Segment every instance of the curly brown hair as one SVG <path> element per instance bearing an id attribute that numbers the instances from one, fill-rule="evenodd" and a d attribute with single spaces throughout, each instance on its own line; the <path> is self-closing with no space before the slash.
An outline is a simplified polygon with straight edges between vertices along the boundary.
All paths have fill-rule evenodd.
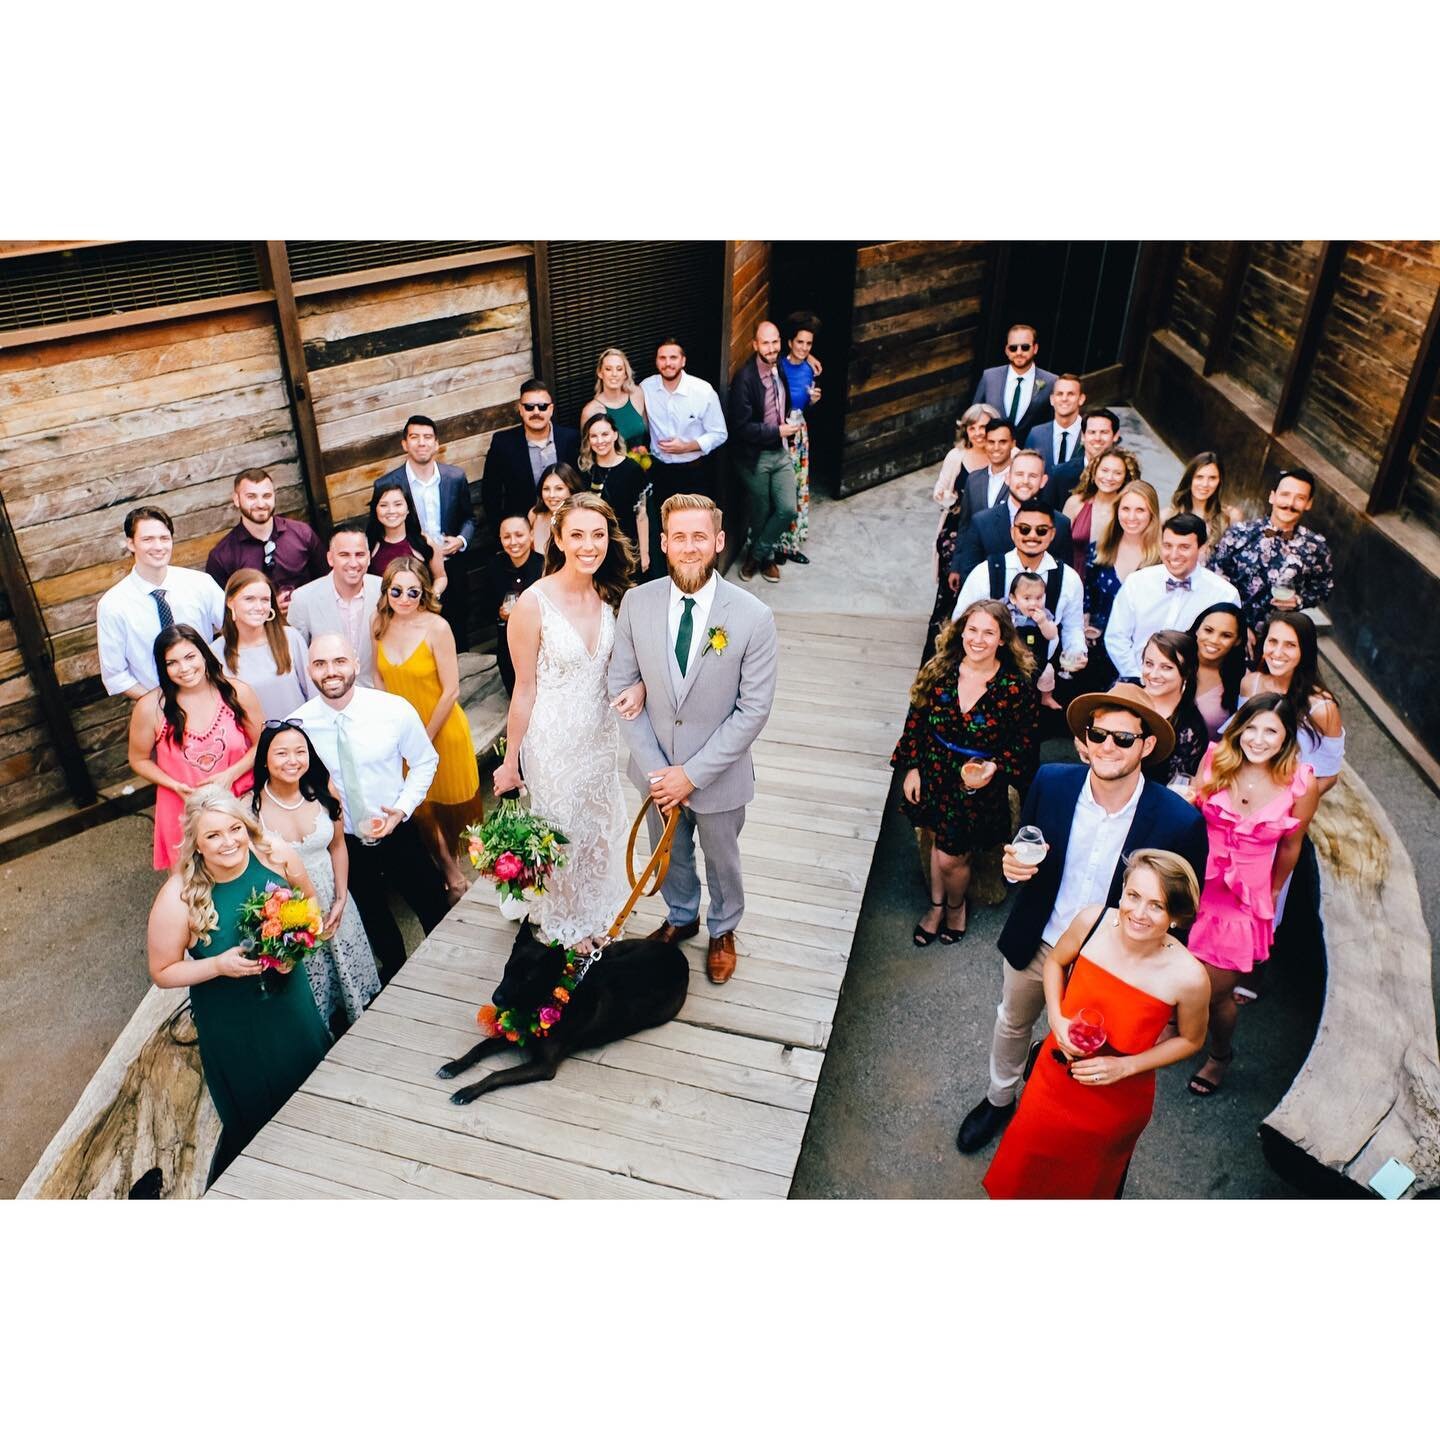
<path id="1" fill-rule="evenodd" d="M 586 491 L 580 491 L 568 497 L 554 513 L 552 519 L 552 539 L 562 536 L 567 519 L 577 511 L 589 511 L 602 515 L 607 523 L 607 549 L 600 566 L 593 577 L 593 582 L 603 601 L 617 612 L 626 591 L 632 587 L 636 561 L 635 551 L 619 526 L 613 509 L 600 495 Z M 552 543 L 547 549 L 543 574 L 549 575 L 562 569 L 567 558 L 559 543 Z"/>
<path id="2" fill-rule="evenodd" d="M 1125 467 L 1127 485 L 1143 478 L 1137 455 L 1117 445 L 1112 445 L 1093 461 L 1086 465 L 1073 492 L 1074 496 L 1082 501 L 1092 499 L 1099 492 L 1095 480 L 1095 472 L 1100 462 L 1112 456 L 1119 458 Z"/>
<path id="3" fill-rule="evenodd" d="M 958 669 L 963 653 L 963 634 L 966 623 L 973 614 L 981 611 L 996 621 L 1001 635 L 997 655 L 1002 667 L 1009 662 L 1023 678 L 1030 679 L 1036 667 L 1036 661 L 1030 650 L 1019 637 L 1007 607 L 1002 601 L 982 599 L 973 602 L 940 632 L 934 656 L 919 671 L 910 693 L 910 703 L 920 709 L 928 704 L 930 693 L 937 681 L 954 673 Z"/>

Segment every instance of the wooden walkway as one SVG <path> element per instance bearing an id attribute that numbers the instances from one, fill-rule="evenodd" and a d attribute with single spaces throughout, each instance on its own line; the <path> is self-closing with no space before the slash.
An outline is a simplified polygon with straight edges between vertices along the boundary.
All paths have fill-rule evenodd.
<path id="1" fill-rule="evenodd" d="M 704 977 L 705 931 L 686 946 L 693 974 L 690 997 L 676 1022 L 566 1061 L 554 1081 L 496 1091 L 463 1108 L 448 1100 L 464 1081 L 435 1079 L 437 1066 L 476 1043 L 475 1011 L 488 1001 L 510 951 L 515 927 L 501 918 L 483 882 L 436 929 L 298 1092 L 210 1190 L 211 1196 L 237 1198 L 366 1197 L 786 1197 L 790 1188 L 845 971 L 890 780 L 888 760 L 903 719 L 925 626 L 924 617 L 777 614 L 781 652 L 776 707 L 756 752 L 757 790 L 742 838 L 747 897 L 735 979 L 717 988 Z M 630 933 L 643 933 L 664 918 L 659 896 L 641 903 Z"/>

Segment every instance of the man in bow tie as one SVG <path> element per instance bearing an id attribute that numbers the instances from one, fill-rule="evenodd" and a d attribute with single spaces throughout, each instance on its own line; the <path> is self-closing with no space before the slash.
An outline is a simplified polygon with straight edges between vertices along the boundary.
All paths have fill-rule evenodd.
<path id="1" fill-rule="evenodd" d="M 1212 571 L 1199 568 L 1200 553 L 1208 535 L 1204 519 L 1186 511 L 1171 517 L 1162 527 L 1161 564 L 1137 569 L 1124 581 L 1116 597 L 1105 633 L 1105 646 L 1121 679 L 1138 677 L 1140 657 L 1152 634 L 1165 629 L 1187 630 L 1196 616 L 1212 605 L 1227 601 L 1238 606 L 1240 597 L 1234 585 Z"/>

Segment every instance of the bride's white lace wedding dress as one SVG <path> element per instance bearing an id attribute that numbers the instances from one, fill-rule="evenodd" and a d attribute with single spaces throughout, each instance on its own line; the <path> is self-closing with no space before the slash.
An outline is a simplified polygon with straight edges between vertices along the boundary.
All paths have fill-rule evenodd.
<path id="1" fill-rule="evenodd" d="M 593 655 L 564 613 L 536 586 L 541 618 L 535 700 L 519 756 L 533 812 L 558 828 L 569 840 L 565 863 L 550 874 L 546 891 L 531 903 L 530 916 L 542 939 L 570 945 L 605 934 L 629 894 L 624 865 L 627 821 L 619 774 L 618 725 L 607 696 L 606 673 L 615 635 L 615 614 L 609 605 L 602 605 L 600 634 Z"/>

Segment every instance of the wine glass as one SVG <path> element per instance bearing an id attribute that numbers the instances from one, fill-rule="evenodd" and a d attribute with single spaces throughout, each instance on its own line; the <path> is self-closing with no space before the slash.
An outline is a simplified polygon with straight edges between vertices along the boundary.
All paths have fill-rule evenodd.
<path id="1" fill-rule="evenodd" d="M 1024 825 L 1018 830 L 1012 843 L 1016 860 L 1021 864 L 1038 866 L 1043 861 L 1048 847 L 1042 832 L 1038 826 Z"/>
<path id="2" fill-rule="evenodd" d="M 507 621 L 520 597 L 520 591 L 511 588 L 503 597 L 499 610 L 499 614 L 502 621 Z"/>
<path id="3" fill-rule="evenodd" d="M 1182 772 L 1176 772 L 1169 781 L 1167 788 L 1184 796 L 1194 786 L 1195 776 Z"/>
<path id="4" fill-rule="evenodd" d="M 1094 1008 L 1081 1008 L 1069 1021 L 1068 1036 L 1071 1047 L 1081 1052 L 1085 1058 L 1097 1053 L 1104 1045 L 1108 1037 L 1102 1012 Z M 1056 1060 L 1068 1066 L 1071 1058 L 1056 1047 L 1051 1053 Z"/>

